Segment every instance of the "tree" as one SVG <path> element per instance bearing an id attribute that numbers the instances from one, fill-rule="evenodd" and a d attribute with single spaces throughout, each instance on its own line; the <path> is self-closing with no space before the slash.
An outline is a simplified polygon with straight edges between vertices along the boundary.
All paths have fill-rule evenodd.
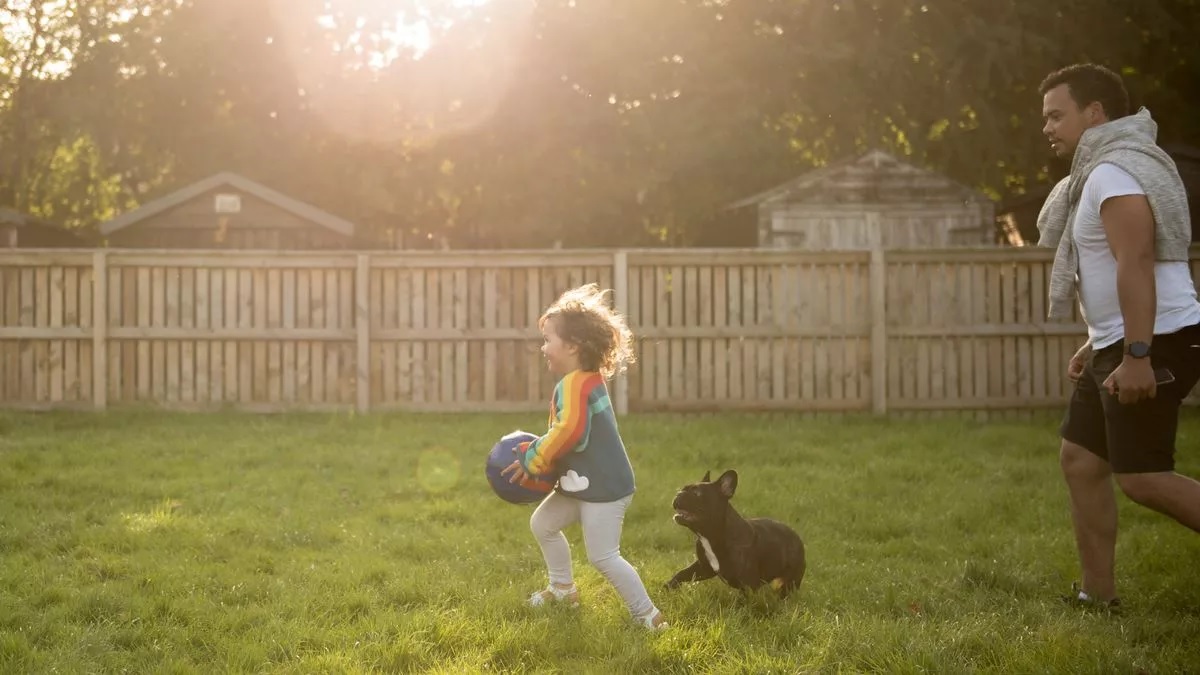
<path id="1" fill-rule="evenodd" d="M 1200 47 L 1189 34 L 1200 21 L 1196 0 L 1066 0 L 1062 2 L 890 0 L 546 0 L 510 2 L 251 0 L 0 0 L 0 136 L 0 201 L 78 226 L 90 226 L 167 190 L 220 170 L 236 170 L 359 223 L 368 239 L 384 240 L 397 230 L 410 242 L 454 247 L 743 244 L 753 242 L 752 224 L 725 206 L 823 164 L 879 146 L 1000 199 L 1034 189 L 1061 173 L 1041 138 L 1039 82 L 1050 69 L 1091 59 L 1122 71 L 1136 103 L 1149 106 L 1160 123 L 1160 141 L 1200 145 L 1200 129 L 1189 123 L 1200 93 Z"/>

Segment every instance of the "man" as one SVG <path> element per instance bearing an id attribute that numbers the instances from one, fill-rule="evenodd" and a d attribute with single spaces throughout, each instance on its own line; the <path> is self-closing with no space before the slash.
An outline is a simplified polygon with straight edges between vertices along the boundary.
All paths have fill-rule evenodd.
<path id="1" fill-rule="evenodd" d="M 1128 95 L 1119 75 L 1098 65 L 1079 64 L 1051 73 L 1042 83 L 1044 131 L 1056 155 L 1071 162 L 1071 174 L 1056 185 L 1039 215 L 1040 245 L 1057 248 L 1050 284 L 1050 317 L 1067 317 L 1076 296 L 1088 331 L 1088 341 L 1069 361 L 1067 375 L 1076 384 L 1061 427 L 1060 463 L 1069 493 L 1071 513 L 1083 580 L 1073 590 L 1069 600 L 1110 607 L 1119 604 L 1114 575 L 1117 516 L 1113 478 L 1127 497 L 1200 533 L 1200 483 L 1174 472 L 1175 441 L 1180 404 L 1200 378 L 1200 307 L 1188 264 L 1191 229 L 1185 191 L 1173 160 L 1156 145 L 1157 126 L 1144 108 L 1130 115 Z"/>

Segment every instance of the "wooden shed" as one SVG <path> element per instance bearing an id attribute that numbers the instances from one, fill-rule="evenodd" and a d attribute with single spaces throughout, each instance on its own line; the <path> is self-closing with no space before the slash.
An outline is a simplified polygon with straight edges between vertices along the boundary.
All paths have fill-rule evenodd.
<path id="1" fill-rule="evenodd" d="M 120 248 L 302 250 L 320 250 L 354 248 L 355 226 L 349 222 L 234 173 L 225 172 L 207 178 L 147 203 L 102 225 L 101 232 L 108 240 L 110 246 Z"/>
<path id="2" fill-rule="evenodd" d="M 996 241 L 993 203 L 986 195 L 933 172 L 902 161 L 879 149 L 823 167 L 779 186 L 733 204 L 730 208 L 758 207 L 758 246 L 766 248 L 817 250 L 860 250 L 880 246 L 887 248 L 937 248 L 959 246 L 991 246 Z"/>
<path id="3" fill-rule="evenodd" d="M 18 211 L 10 208 L 0 208 L 0 248 L 82 248 L 91 246 L 92 242 L 80 233 Z"/>

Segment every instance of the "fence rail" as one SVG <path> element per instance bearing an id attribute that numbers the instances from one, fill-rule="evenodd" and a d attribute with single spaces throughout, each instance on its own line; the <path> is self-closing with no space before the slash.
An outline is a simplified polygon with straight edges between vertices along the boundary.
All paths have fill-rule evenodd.
<path id="1" fill-rule="evenodd" d="M 739 409 L 821 411 L 1015 411 L 1062 406 L 1069 392 L 1064 363 L 1087 334 L 1077 316 L 1062 324 L 1044 320 L 1051 251 L 1032 249 L 960 249 L 814 253 L 758 250 L 673 250 L 337 253 L 191 252 L 104 249 L 0 251 L 0 407 L 94 409 L 145 402 L 186 410 L 230 406 L 245 409 L 492 411 L 544 410 L 552 383 L 540 356 L 537 317 L 562 290 L 591 281 L 613 290 L 614 304 L 627 315 L 637 339 L 638 363 L 611 385 L 618 410 L 671 411 Z M 1192 249 L 1193 274 L 1200 265 L 1200 248 Z"/>

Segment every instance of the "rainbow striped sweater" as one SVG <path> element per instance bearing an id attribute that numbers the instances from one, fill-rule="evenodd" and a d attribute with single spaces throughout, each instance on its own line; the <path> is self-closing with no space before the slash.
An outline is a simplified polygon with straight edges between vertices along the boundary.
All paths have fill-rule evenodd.
<path id="1" fill-rule="evenodd" d="M 608 503 L 633 494 L 635 487 L 633 471 L 621 437 L 603 376 L 598 373 L 577 370 L 567 374 L 556 384 L 551 401 L 548 432 L 528 445 L 521 459 L 526 472 L 536 477 L 559 476 L 555 491 L 583 501 Z"/>

